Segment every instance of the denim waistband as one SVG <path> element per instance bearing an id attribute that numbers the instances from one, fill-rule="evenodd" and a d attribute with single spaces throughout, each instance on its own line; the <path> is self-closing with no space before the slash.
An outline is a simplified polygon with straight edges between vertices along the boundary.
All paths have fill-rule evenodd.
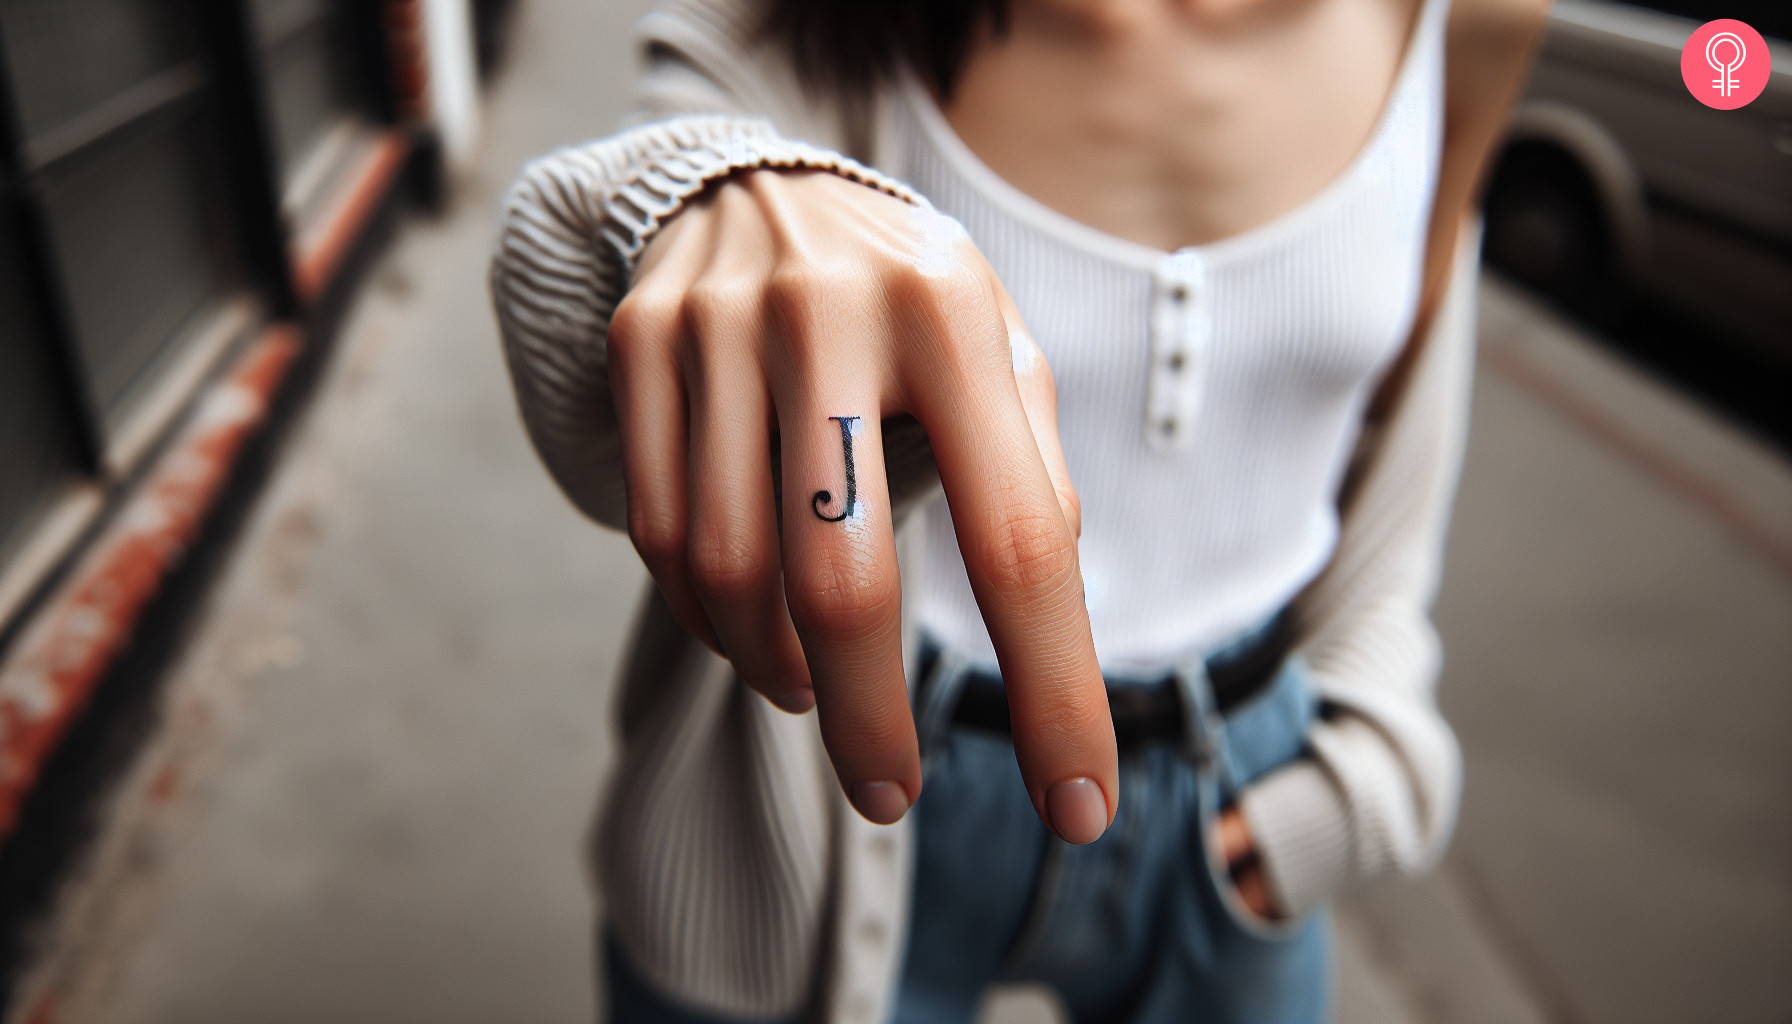
<path id="1" fill-rule="evenodd" d="M 1183 720 L 1180 732 L 1187 752 L 1200 761 L 1209 760 L 1218 748 L 1217 733 L 1223 724 L 1221 696 L 1227 696 L 1226 708 L 1247 701 L 1269 686 L 1292 647 L 1292 615 L 1286 608 L 1215 650 L 1186 656 L 1161 673 L 1103 673 L 1111 692 L 1160 688 L 1173 690 Z M 928 757 L 951 726 L 955 709 L 968 687 L 1000 689 L 1001 677 L 923 638 L 915 700 L 916 722 L 924 758 Z M 1258 670 L 1249 693 L 1216 691 L 1215 680 L 1228 681 L 1244 669 Z"/>

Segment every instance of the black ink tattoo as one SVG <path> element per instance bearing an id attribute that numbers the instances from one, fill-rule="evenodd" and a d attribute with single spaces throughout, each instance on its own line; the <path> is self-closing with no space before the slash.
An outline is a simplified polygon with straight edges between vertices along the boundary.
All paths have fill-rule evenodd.
<path id="1" fill-rule="evenodd" d="M 846 483 L 845 497 L 839 515 L 830 516 L 823 513 L 822 508 L 833 500 L 830 490 L 820 490 L 813 495 L 811 504 L 813 513 L 824 522 L 840 522 L 850 515 L 856 503 L 856 479 L 854 461 L 851 424 L 859 420 L 858 416 L 843 417 L 835 416 L 828 418 L 839 423 L 842 441 Z"/>

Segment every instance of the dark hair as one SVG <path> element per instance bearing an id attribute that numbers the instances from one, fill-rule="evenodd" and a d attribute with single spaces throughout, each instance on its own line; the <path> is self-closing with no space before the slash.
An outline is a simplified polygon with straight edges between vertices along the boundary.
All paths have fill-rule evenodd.
<path id="1" fill-rule="evenodd" d="M 987 21 L 998 33 L 1006 29 L 1009 0 L 771 0 L 764 30 L 788 45 L 798 74 L 812 87 L 862 92 L 891 78 L 904 59 L 944 98 L 949 98 L 975 35 Z"/>

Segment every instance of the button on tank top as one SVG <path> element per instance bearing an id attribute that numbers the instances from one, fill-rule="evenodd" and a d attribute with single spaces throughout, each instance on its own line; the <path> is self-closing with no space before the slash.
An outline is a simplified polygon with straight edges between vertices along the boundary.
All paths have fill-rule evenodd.
<path id="1" fill-rule="evenodd" d="M 1062 447 L 1084 511 L 1079 553 L 1096 652 L 1107 670 L 1149 673 L 1189 654 L 1213 649 L 1270 617 L 1325 567 L 1340 532 L 1335 496 L 1373 386 L 1410 333 L 1418 301 L 1442 136 L 1443 36 L 1447 0 L 1425 0 L 1388 101 L 1367 143 L 1344 173 L 1304 204 L 1260 227 L 1218 242 L 1165 252 L 1105 234 L 1051 210 L 996 176 L 958 139 L 923 87 L 910 77 L 895 107 L 902 177 L 963 225 L 1009 290 L 1057 380 Z M 943 497 L 925 509 L 918 555 L 926 563 L 912 598 L 915 623 L 943 646 L 992 669 L 996 658 L 969 585 Z"/>

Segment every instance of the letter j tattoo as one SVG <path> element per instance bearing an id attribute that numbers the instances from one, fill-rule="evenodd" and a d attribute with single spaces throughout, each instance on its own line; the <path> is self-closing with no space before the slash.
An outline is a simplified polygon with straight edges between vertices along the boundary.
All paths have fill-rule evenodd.
<path id="1" fill-rule="evenodd" d="M 839 423 L 842 441 L 846 484 L 846 491 L 839 515 L 825 515 L 821 508 L 834 500 L 831 492 L 825 489 L 818 491 L 813 495 L 811 504 L 813 513 L 824 522 L 839 522 L 851 515 L 856 502 L 856 480 L 852 439 L 852 424 L 861 418 L 857 416 L 833 416 L 828 418 Z"/>

